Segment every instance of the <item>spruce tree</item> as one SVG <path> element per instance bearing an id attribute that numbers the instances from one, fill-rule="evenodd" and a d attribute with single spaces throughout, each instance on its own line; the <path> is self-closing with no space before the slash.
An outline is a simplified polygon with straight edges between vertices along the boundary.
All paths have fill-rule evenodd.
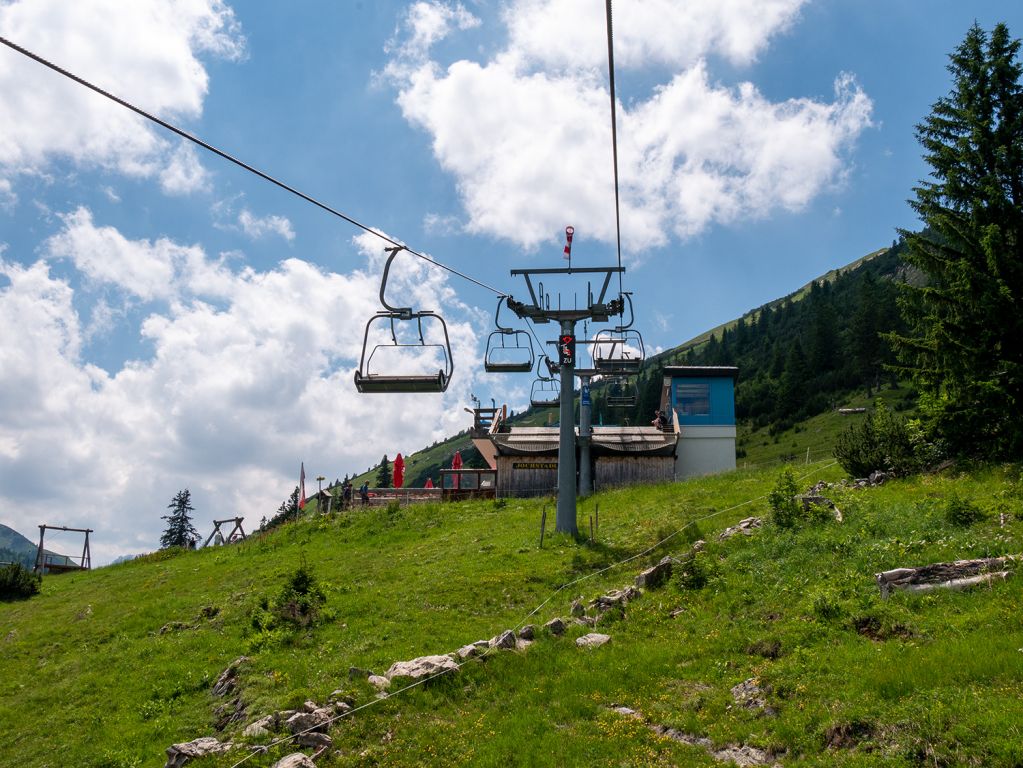
<path id="1" fill-rule="evenodd" d="M 198 533 L 192 524 L 190 515 L 194 510 L 191 504 L 190 492 L 187 488 L 178 492 L 168 506 L 172 513 L 161 517 L 168 522 L 167 528 L 161 537 L 161 548 L 175 547 L 188 548 L 198 539 Z"/>
<path id="2" fill-rule="evenodd" d="M 1004 24 L 997 25 L 989 35 L 975 23 L 950 59 L 951 92 L 934 103 L 931 114 L 916 129 L 932 174 L 915 188 L 911 204 L 927 227 L 920 233 L 903 232 L 910 249 L 905 258 L 927 276 L 924 286 L 906 288 L 900 303 L 911 330 L 894 338 L 902 365 L 910 372 L 921 395 L 920 404 L 926 425 L 956 453 L 1018 458 L 1023 447 L 1023 194 L 1023 88 L 1020 81 L 1019 40 L 1013 40 Z"/>
<path id="3" fill-rule="evenodd" d="M 385 453 L 383 457 L 378 469 L 376 479 L 376 487 L 381 488 L 390 488 L 392 484 L 392 474 L 389 461 Z"/>

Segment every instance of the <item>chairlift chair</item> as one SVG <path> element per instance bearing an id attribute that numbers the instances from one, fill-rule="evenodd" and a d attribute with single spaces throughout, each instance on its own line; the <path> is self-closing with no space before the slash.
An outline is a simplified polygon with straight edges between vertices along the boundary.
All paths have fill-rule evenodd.
<path id="1" fill-rule="evenodd" d="M 555 375 L 556 367 L 545 354 L 537 363 L 537 377 L 534 381 L 531 388 L 530 403 L 533 408 L 560 408 L 560 384 Z M 544 376 L 541 367 L 541 363 L 546 363 L 549 376 Z"/>
<path id="2" fill-rule="evenodd" d="M 453 371 L 453 358 L 445 320 L 432 310 L 415 312 L 409 307 L 394 307 L 386 301 L 385 292 L 390 266 L 402 246 L 387 249 L 390 253 L 384 267 L 380 291 L 380 301 L 385 309 L 376 313 L 367 323 L 359 367 L 354 376 L 356 388 L 360 393 L 425 393 L 446 391 Z M 394 374 L 382 373 L 373 369 L 373 357 L 382 349 L 439 350 L 443 359 L 442 367 L 435 373 L 413 374 Z M 374 323 L 389 323 L 390 343 L 377 343 L 367 357 L 370 330 Z M 443 342 L 427 343 L 424 333 L 424 320 L 434 324 L 438 323 L 443 334 Z M 411 341 L 399 341 L 398 329 L 402 323 L 415 323 L 416 334 Z"/>
<path id="3" fill-rule="evenodd" d="M 632 407 L 636 405 L 637 401 L 637 385 L 625 376 L 619 376 L 610 380 L 607 387 L 606 396 L 606 401 L 608 406 L 617 408 Z"/>
<path id="4" fill-rule="evenodd" d="M 489 372 L 512 373 L 532 371 L 535 361 L 535 355 L 529 334 L 525 331 L 501 326 L 499 321 L 500 307 L 507 297 L 501 296 L 499 300 L 495 316 L 495 330 L 488 337 L 484 361 L 484 369 Z"/>
<path id="5" fill-rule="evenodd" d="M 631 328 L 634 320 L 634 315 L 631 294 L 626 292 L 621 295 L 627 302 L 629 309 L 629 322 L 619 325 L 612 329 L 599 330 L 593 339 L 592 350 L 593 367 L 600 373 L 626 375 L 638 373 L 645 358 L 645 350 L 642 337 L 639 331 Z"/>

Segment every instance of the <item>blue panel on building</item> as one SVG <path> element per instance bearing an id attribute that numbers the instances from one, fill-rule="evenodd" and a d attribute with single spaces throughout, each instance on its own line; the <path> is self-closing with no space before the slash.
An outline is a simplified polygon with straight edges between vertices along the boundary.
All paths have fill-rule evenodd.
<path id="1" fill-rule="evenodd" d="M 701 426 L 735 426 L 734 385 L 737 369 L 724 367 L 702 368 L 687 366 L 665 367 L 665 374 L 671 377 L 671 407 L 677 412 L 680 425 Z"/>

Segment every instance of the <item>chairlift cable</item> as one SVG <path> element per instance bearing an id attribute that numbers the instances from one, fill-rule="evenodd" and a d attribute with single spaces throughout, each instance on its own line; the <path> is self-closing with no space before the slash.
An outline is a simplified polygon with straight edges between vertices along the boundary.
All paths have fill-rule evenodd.
<path id="1" fill-rule="evenodd" d="M 618 268 L 621 268 L 621 228 L 619 182 L 617 139 L 616 98 L 613 49 L 612 7 L 612 0 L 606 0 L 606 22 L 608 49 L 609 88 L 610 96 L 612 147 L 614 182 L 617 253 Z M 622 273 L 618 272 L 620 295 L 623 291 L 622 282 Z"/>
<path id="2" fill-rule="evenodd" d="M 259 177 L 341 219 L 366 232 L 373 234 L 394 246 L 402 248 L 411 254 L 431 264 L 500 296 L 508 294 L 493 287 L 406 246 L 330 206 L 267 174 L 168 122 L 153 115 L 13 42 L 0 35 L 0 42 L 10 48 L 154 123 Z"/>

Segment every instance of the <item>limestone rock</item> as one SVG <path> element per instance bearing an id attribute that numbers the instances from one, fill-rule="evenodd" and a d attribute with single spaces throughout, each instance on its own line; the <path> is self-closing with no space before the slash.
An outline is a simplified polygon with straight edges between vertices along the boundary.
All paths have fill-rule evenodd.
<path id="1" fill-rule="evenodd" d="M 566 625 L 563 619 L 559 618 L 553 618 L 544 625 L 544 629 L 552 635 L 559 636 L 563 634 L 566 629 Z"/>
<path id="2" fill-rule="evenodd" d="M 331 737 L 326 734 L 317 732 L 308 732 L 295 737 L 294 741 L 297 746 L 308 748 L 319 749 L 330 748 L 333 744 Z"/>
<path id="3" fill-rule="evenodd" d="M 583 604 L 580 599 L 577 599 L 572 602 L 570 609 L 571 616 L 576 617 L 582 617 L 585 613 L 585 609 Z"/>
<path id="4" fill-rule="evenodd" d="M 307 699 L 304 703 L 302 708 L 304 712 L 310 713 L 314 712 L 321 707 L 315 702 Z"/>
<path id="5" fill-rule="evenodd" d="M 313 730 L 325 730 L 332 716 L 331 710 L 325 709 L 318 709 L 312 712 L 298 712 L 288 718 L 285 724 L 288 730 L 293 734 Z"/>
<path id="6" fill-rule="evenodd" d="M 278 722 L 275 715 L 268 715 L 255 721 L 247 726 L 243 731 L 243 736 L 256 738 L 265 736 L 277 728 Z"/>
<path id="7" fill-rule="evenodd" d="M 234 745 L 230 742 L 221 742 L 213 737 L 201 737 L 190 742 L 174 744 L 166 749 L 167 759 L 164 768 L 179 768 L 185 765 L 190 760 L 212 754 L 218 754 L 230 750 Z"/>
<path id="8" fill-rule="evenodd" d="M 368 678 L 368 682 L 380 692 L 389 688 L 391 683 L 390 679 L 388 677 L 377 675 L 370 675 Z"/>
<path id="9" fill-rule="evenodd" d="M 629 586 L 621 590 L 613 590 L 597 598 L 591 602 L 591 606 L 599 613 L 603 613 L 614 608 L 624 608 L 628 602 L 635 599 L 641 595 L 635 587 Z"/>
<path id="10" fill-rule="evenodd" d="M 655 589 L 661 586 L 671 577 L 673 562 L 671 558 L 666 556 L 655 565 L 641 572 L 635 579 L 635 587 L 645 587 L 649 589 Z"/>
<path id="11" fill-rule="evenodd" d="M 533 640 L 535 637 L 535 629 L 534 625 L 528 624 L 518 630 L 518 638 L 525 640 Z"/>
<path id="12" fill-rule="evenodd" d="M 235 691 L 237 687 L 237 679 L 240 666 L 250 660 L 245 656 L 241 656 L 231 663 L 221 674 L 212 689 L 212 695 L 218 697 L 224 697 Z"/>
<path id="13" fill-rule="evenodd" d="M 762 519 L 758 517 L 750 517 L 742 520 L 734 526 L 728 528 L 719 535 L 719 540 L 724 540 L 736 535 L 740 534 L 749 536 L 762 526 Z"/>
<path id="14" fill-rule="evenodd" d="M 482 654 L 490 645 L 488 641 L 479 641 L 466 645 L 462 647 L 454 654 L 458 659 L 463 660 L 474 658 Z"/>
<path id="15" fill-rule="evenodd" d="M 399 677 L 407 677 L 417 680 L 442 673 L 458 671 L 458 664 L 447 655 L 432 655 L 420 657 L 409 661 L 394 662 L 388 670 L 385 676 L 390 680 Z"/>
<path id="16" fill-rule="evenodd" d="M 505 649 L 511 649 L 516 647 L 516 638 L 515 633 L 511 630 L 506 630 L 497 636 L 496 636 L 489 641 L 490 647 Z"/>
<path id="17" fill-rule="evenodd" d="M 609 642 L 611 639 L 609 635 L 598 633 L 590 633 L 576 639 L 576 645 L 580 647 L 590 647 L 592 648 L 599 647 Z"/>
<path id="18" fill-rule="evenodd" d="M 274 763 L 273 768 L 316 768 L 315 763 L 306 755 L 300 752 L 291 754 Z"/>
<path id="19" fill-rule="evenodd" d="M 731 693 L 734 701 L 745 709 L 763 712 L 770 715 L 775 714 L 774 710 L 767 705 L 765 693 L 760 687 L 756 678 L 750 678 L 731 688 Z"/>

